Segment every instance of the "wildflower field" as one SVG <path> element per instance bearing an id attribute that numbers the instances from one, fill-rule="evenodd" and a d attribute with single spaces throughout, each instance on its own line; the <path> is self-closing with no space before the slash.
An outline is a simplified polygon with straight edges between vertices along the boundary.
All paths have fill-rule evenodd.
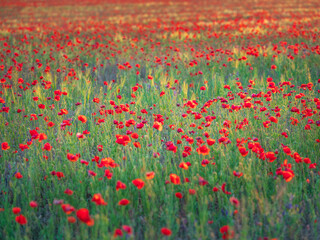
<path id="1" fill-rule="evenodd" d="M 63 0 L 49 1 L 5 0 L 0 3 L 0 239 L 264 239 L 320 239 L 320 3 L 315 0 L 225 1 L 211 0 L 173 1 L 131 0 L 115 1 Z"/>

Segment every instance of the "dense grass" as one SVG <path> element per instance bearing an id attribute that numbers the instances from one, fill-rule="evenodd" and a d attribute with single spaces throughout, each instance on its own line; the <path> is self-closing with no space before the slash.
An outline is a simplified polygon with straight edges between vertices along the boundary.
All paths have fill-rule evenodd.
<path id="1" fill-rule="evenodd" d="M 1 160 L 0 169 L 0 239 L 110 239 L 116 237 L 138 239 L 220 239 L 224 238 L 247 239 L 317 239 L 320 232 L 319 216 L 320 206 L 320 174 L 318 167 L 320 156 L 320 99 L 319 3 L 308 1 L 303 8 L 296 2 L 228 2 L 220 3 L 201 1 L 167 3 L 102 2 L 89 3 L 82 1 L 75 6 L 66 0 L 54 4 L 18 1 L 1 6 L 0 44 L 1 56 L 0 125 Z M 88 209 L 93 225 L 80 218 L 78 209 Z M 127 144 L 121 144 L 116 135 L 127 135 L 131 141 Z M 140 190 L 132 182 L 139 178 L 145 183 Z M 22 214 L 28 223 L 22 224 L 15 218 Z M 131 201 L 126 206 L 118 205 L 121 198 Z M 125 189 L 116 189 L 119 180 L 126 185 Z M 171 174 L 179 176 L 181 184 L 176 184 Z M 13 207 L 20 207 L 22 212 L 14 214 Z M 197 150 L 201 146 L 206 146 L 209 152 Z M 223 234 L 223 226 L 229 226 L 229 232 Z M 172 231 L 166 237 L 163 227 Z M 93 201 L 100 194 L 104 201 Z M 81 122 L 78 116 L 86 116 L 86 121 Z M 63 204 L 70 204 L 68 213 Z M 215 140 L 214 144 L 209 144 L 207 139 Z M 32 201 L 36 202 L 36 207 L 29 206 Z M 132 233 L 125 228 L 130 225 Z M 148 177 L 152 171 L 155 177 Z M 136 140 L 133 133 L 140 136 Z"/>

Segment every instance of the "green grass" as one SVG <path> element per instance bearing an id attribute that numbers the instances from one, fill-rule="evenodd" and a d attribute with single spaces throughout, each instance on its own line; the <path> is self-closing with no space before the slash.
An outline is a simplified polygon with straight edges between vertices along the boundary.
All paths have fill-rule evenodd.
<path id="1" fill-rule="evenodd" d="M 319 218 L 320 198 L 318 164 L 320 159 L 319 76 L 319 33 L 318 4 L 310 2 L 304 9 L 294 8 L 295 17 L 288 17 L 290 4 L 287 0 L 284 11 L 272 12 L 282 5 L 262 3 L 269 14 L 259 15 L 259 10 L 242 9 L 240 1 L 233 6 L 240 11 L 239 21 L 229 14 L 227 5 L 205 5 L 200 1 L 199 5 L 177 2 L 163 20 L 157 21 L 166 5 L 97 4 L 89 7 L 78 5 L 73 7 L 80 15 L 70 16 L 67 2 L 65 7 L 25 8 L 21 15 L 1 12 L 1 79 L 0 101 L 4 101 L 0 119 L 0 143 L 8 143 L 10 150 L 0 149 L 0 239 L 113 239 L 115 230 L 125 225 L 132 226 L 133 233 L 129 235 L 122 229 L 122 239 L 222 239 L 221 227 L 228 225 L 234 233 L 234 239 L 258 239 L 264 237 L 282 239 L 317 239 L 320 232 Z M 88 209 L 95 225 L 89 227 L 76 217 L 76 211 L 82 208 Z M 116 143 L 116 134 L 128 135 L 127 130 L 140 135 L 125 146 Z M 282 174 L 277 175 L 277 169 L 282 168 L 285 160 L 292 165 L 293 179 L 287 182 Z M 95 156 L 114 159 L 116 167 L 102 167 L 94 161 Z M 16 222 L 12 207 L 20 207 L 28 223 L 22 226 Z M 45 140 L 34 139 L 31 144 L 30 129 L 48 136 Z M 91 199 L 100 192 L 107 205 L 96 205 Z M 67 215 L 57 200 L 74 207 L 75 211 Z M 208 155 L 197 154 L 198 145 L 205 145 L 211 150 Z M 254 142 L 259 143 L 264 152 L 260 155 L 248 146 Z M 170 182 L 170 174 L 178 174 L 182 184 L 176 185 Z M 146 185 L 140 190 L 131 182 L 135 179 L 142 179 Z M 277 152 L 275 162 L 264 158 L 266 152 Z M 67 153 L 82 155 L 74 163 L 68 160 Z M 168 151 L 166 144 L 170 140 L 177 148 L 177 152 Z M 266 128 L 263 123 L 274 117 L 279 121 Z M 191 155 L 183 158 L 184 146 L 192 147 Z M 126 189 L 116 190 L 117 180 L 126 183 Z M 216 140 L 214 145 L 208 147 L 205 134 Z M 155 121 L 161 122 L 163 117 L 162 132 L 153 127 Z M 172 231 L 171 236 L 164 236 L 160 230 L 165 227 Z M 277 88 L 269 89 L 267 80 L 270 76 Z M 76 135 L 86 130 L 91 133 L 79 140 Z M 118 206 L 120 199 L 127 199 L 131 202 L 126 206 Z M 240 145 L 246 148 L 248 155 L 242 156 L 238 149 Z M 190 162 L 188 170 L 178 167 L 181 162 Z M 239 207 L 234 206 L 230 201 L 231 196 L 239 200 Z M 54 100 L 56 90 L 63 92 L 59 101 Z M 52 151 L 43 151 L 44 143 L 50 143 Z M 199 104 L 192 108 L 186 104 L 194 99 Z M 126 61 L 133 67 L 120 70 L 118 64 L 125 66 Z M 28 143 L 30 148 L 22 151 L 18 145 Z M 291 149 L 292 157 L 283 151 L 283 145 Z M 62 128 L 61 123 L 68 118 L 71 124 Z M 302 157 L 298 164 L 293 156 L 296 152 Z M 203 10 L 211 17 L 196 17 Z M 146 179 L 147 172 L 154 172 L 154 179 Z M 87 116 L 87 123 L 78 120 L 79 115 Z M 132 119 L 136 122 L 128 128 L 125 122 Z M 31 200 L 38 203 L 37 209 L 29 206 Z M 78 219 L 75 223 L 68 222 L 69 215 Z M 122 110 L 118 112 L 110 102 L 112 100 Z M 68 115 L 58 115 L 61 109 L 67 109 Z M 228 137 L 229 143 L 219 143 L 222 137 Z M 304 162 L 305 157 L 310 159 L 315 168 Z M 113 173 L 110 179 L 104 175 L 107 169 Z M 203 186 L 199 184 L 200 176 L 208 183 Z M 52 171 L 64 173 L 60 180 Z M 299 87 L 309 83 L 313 84 L 311 89 Z M 72 189 L 73 195 L 64 194 L 65 189 Z M 252 102 L 252 107 L 244 108 L 245 102 Z M 207 36 L 214 33 L 221 34 L 219 38 Z M 210 160 L 206 167 L 201 164 L 204 159 Z M 139 142 L 142 148 L 136 148 L 132 142 Z M 249 52 L 254 50 L 260 53 L 255 57 Z M 224 182 L 228 194 L 220 189 Z M 244 174 L 240 177 L 234 176 L 233 171 Z M 29 19 L 24 17 L 34 12 L 35 16 Z M 123 128 L 117 126 L 114 121 L 122 122 Z M 17 29 L 26 25 L 32 30 Z M 140 88 L 135 92 L 131 89 L 138 84 Z M 16 172 L 23 174 L 21 179 L 16 178 Z M 182 194 L 181 200 L 175 196 L 178 191 Z M 98 151 L 97 145 L 103 145 L 103 151 Z M 195 195 L 189 194 L 189 189 L 195 189 Z M 279 54 L 273 49 L 274 45 L 278 45 Z M 44 104 L 46 109 L 39 109 L 38 104 Z M 44 80 L 52 85 L 46 89 Z M 142 130 L 136 126 L 144 121 Z M 48 122 L 54 122 L 54 127 L 48 127 Z M 89 165 L 81 164 L 81 159 L 87 161 Z M 290 81 L 289 85 L 279 86 L 286 81 Z M 278 106 L 281 117 L 274 111 Z M 294 106 L 300 113 L 291 112 Z M 96 176 L 89 175 L 89 170 L 95 172 Z M 198 62 L 192 67 L 188 64 L 194 61 Z M 305 94 L 299 99 L 295 98 L 300 93 Z M 34 113 L 38 120 L 30 120 Z M 288 133 L 288 138 L 283 137 L 282 132 Z M 293 118 L 300 122 L 292 125 Z M 37 60 L 43 65 L 38 69 Z M 304 129 L 308 123 L 311 130 Z M 252 29 L 261 29 L 258 34 Z M 97 97 L 101 102 L 92 102 Z M 155 60 L 161 58 L 162 65 Z M 21 69 L 17 68 L 19 63 L 23 64 Z M 290 53 L 295 59 L 288 59 Z M 17 81 L 23 77 L 23 84 Z M 295 55 L 294 46 L 299 50 Z M 13 6 L 3 6 L 12 10 Z M 245 56 L 247 60 L 237 60 Z M 141 113 L 144 108 L 148 114 Z"/>

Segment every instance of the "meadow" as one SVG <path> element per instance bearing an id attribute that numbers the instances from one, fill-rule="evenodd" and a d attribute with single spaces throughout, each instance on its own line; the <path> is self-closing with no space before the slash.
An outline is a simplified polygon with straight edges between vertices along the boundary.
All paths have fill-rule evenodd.
<path id="1" fill-rule="evenodd" d="M 0 4 L 0 239 L 257 239 L 261 240 L 290 239 L 320 239 L 320 2 L 313 0 L 304 1 L 230 1 L 180 1 L 141 1 L 66 0 L 48 1 L 4 0 Z"/>

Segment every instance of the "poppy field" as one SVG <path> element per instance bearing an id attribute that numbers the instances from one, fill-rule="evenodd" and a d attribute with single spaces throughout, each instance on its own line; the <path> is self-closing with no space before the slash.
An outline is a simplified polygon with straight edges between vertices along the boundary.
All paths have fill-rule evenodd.
<path id="1" fill-rule="evenodd" d="M 211 1 L 201 0 L 181 1 L 125 0 L 121 1 L 85 0 L 29 1 L 25 0 L 5 1 L 0 4 L 0 239 L 297 239 L 319 239 L 320 227 L 320 2 L 313 0 Z"/>

